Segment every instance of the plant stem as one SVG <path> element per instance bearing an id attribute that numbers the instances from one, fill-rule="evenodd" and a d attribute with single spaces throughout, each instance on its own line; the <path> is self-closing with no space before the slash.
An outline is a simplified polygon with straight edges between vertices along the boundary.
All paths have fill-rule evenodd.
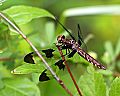
<path id="1" fill-rule="evenodd" d="M 80 96 L 83 96 L 82 93 L 79 88 L 75 80 L 69 67 L 66 61 L 61 49 L 59 45 L 56 44 L 56 46 L 58 49 L 62 58 L 63 61 L 64 59 L 64 63 L 66 67 L 69 74 L 70 74 L 70 78 L 71 77 L 74 84 Z"/>
<path id="2" fill-rule="evenodd" d="M 0 58 L 0 61 L 12 61 L 14 59 L 10 58 Z"/>

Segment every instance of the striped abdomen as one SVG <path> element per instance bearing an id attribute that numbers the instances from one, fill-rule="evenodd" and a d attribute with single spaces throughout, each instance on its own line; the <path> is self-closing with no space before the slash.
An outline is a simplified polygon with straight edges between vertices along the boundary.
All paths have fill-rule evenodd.
<path id="1" fill-rule="evenodd" d="M 77 50 L 78 54 L 88 61 L 89 62 L 93 64 L 95 66 L 101 69 L 104 69 L 105 71 L 106 68 L 96 60 L 88 54 L 81 49 L 82 48 L 77 48 Z"/>

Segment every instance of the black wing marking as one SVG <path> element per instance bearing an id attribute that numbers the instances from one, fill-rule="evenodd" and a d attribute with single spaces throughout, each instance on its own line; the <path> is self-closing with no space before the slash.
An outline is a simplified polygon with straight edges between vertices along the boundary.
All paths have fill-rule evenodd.
<path id="1" fill-rule="evenodd" d="M 34 52 L 32 52 L 28 54 L 24 57 L 24 62 L 29 63 L 35 64 L 33 57 L 34 56 L 37 54 Z M 39 81 L 43 82 L 41 81 L 47 81 L 51 79 L 47 76 L 47 72 L 46 74 L 47 69 L 45 69 L 41 74 L 39 78 Z M 54 56 L 53 53 L 55 50 L 51 49 L 47 49 L 45 50 L 40 50 L 47 56 L 45 57 L 50 58 Z M 64 71 L 65 65 L 63 64 L 64 60 L 60 60 L 56 62 L 55 65 L 56 66 L 58 66 L 60 70 L 63 69 Z"/>
<path id="2" fill-rule="evenodd" d="M 54 64 L 59 67 L 60 71 L 62 68 L 64 71 L 65 65 L 62 63 L 66 60 L 60 60 Z"/>
<path id="3" fill-rule="evenodd" d="M 35 64 L 35 62 L 33 58 L 33 54 L 34 56 L 35 52 L 30 52 L 32 53 L 28 53 L 24 58 L 24 62 L 28 63 Z M 42 52 L 47 56 L 45 57 L 49 58 L 53 57 L 53 52 L 56 50 L 50 49 L 45 49 L 47 50 L 42 50 Z"/>
<path id="4" fill-rule="evenodd" d="M 39 78 L 39 81 L 43 82 L 41 81 L 46 81 L 50 80 L 50 79 L 45 72 L 48 70 L 46 68 L 41 74 Z"/>
<path id="5" fill-rule="evenodd" d="M 42 50 L 43 53 L 45 53 L 46 57 L 49 58 L 53 57 L 53 53 L 52 52 L 56 51 L 52 49 L 45 49 L 47 50 Z"/>
<path id="6" fill-rule="evenodd" d="M 68 53 L 68 58 L 69 58 L 73 57 L 76 52 L 76 50 L 73 50 L 69 55 Z"/>
<path id="7" fill-rule="evenodd" d="M 28 54 L 24 57 L 24 62 L 28 63 L 35 64 L 34 59 L 33 61 L 33 56 L 34 52 L 32 52 Z"/>
<path id="8" fill-rule="evenodd" d="M 78 23 L 78 43 L 81 47 L 82 43 L 83 42 L 84 42 L 82 37 L 79 35 L 82 35 L 80 25 Z"/>
<path id="9" fill-rule="evenodd" d="M 66 32 L 67 31 L 69 35 L 70 35 L 72 39 L 76 41 L 74 37 L 72 35 L 70 31 L 69 32 L 67 28 L 64 27 L 66 26 L 63 26 L 63 24 L 59 22 L 60 21 L 56 18 L 58 17 L 55 17 L 56 21 L 63 27 L 63 30 L 64 28 Z"/>

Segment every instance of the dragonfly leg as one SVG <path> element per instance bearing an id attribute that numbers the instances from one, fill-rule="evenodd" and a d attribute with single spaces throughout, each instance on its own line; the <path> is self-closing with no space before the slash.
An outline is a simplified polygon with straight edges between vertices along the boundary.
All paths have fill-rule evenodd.
<path id="1" fill-rule="evenodd" d="M 62 56 L 65 56 L 69 54 L 70 52 L 70 50 L 66 48 L 66 53 Z"/>
<path id="2" fill-rule="evenodd" d="M 66 54 L 64 56 L 68 55 L 67 54 L 67 48 L 66 50 Z"/>
<path id="3" fill-rule="evenodd" d="M 65 55 L 71 54 L 70 53 L 70 49 L 67 48 L 66 50 L 66 54 Z"/>
<path id="4" fill-rule="evenodd" d="M 67 46 L 63 45 L 65 46 L 62 46 L 62 50 L 65 49 L 66 50 L 66 54 L 62 56 L 65 56 L 69 54 L 70 54 L 70 50 Z"/>
<path id="5" fill-rule="evenodd" d="M 69 54 L 70 54 L 70 49 L 67 47 L 69 46 L 63 45 L 59 47 L 62 49 L 60 50 L 66 50 L 66 53 L 62 56 L 65 56 Z"/>

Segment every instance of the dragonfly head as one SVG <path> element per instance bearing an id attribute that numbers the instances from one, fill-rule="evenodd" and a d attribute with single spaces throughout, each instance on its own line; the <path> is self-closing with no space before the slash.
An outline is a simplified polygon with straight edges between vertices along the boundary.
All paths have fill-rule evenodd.
<path id="1" fill-rule="evenodd" d="M 63 35 L 61 35 L 57 37 L 57 39 L 58 43 L 62 43 L 65 39 L 65 36 Z"/>

